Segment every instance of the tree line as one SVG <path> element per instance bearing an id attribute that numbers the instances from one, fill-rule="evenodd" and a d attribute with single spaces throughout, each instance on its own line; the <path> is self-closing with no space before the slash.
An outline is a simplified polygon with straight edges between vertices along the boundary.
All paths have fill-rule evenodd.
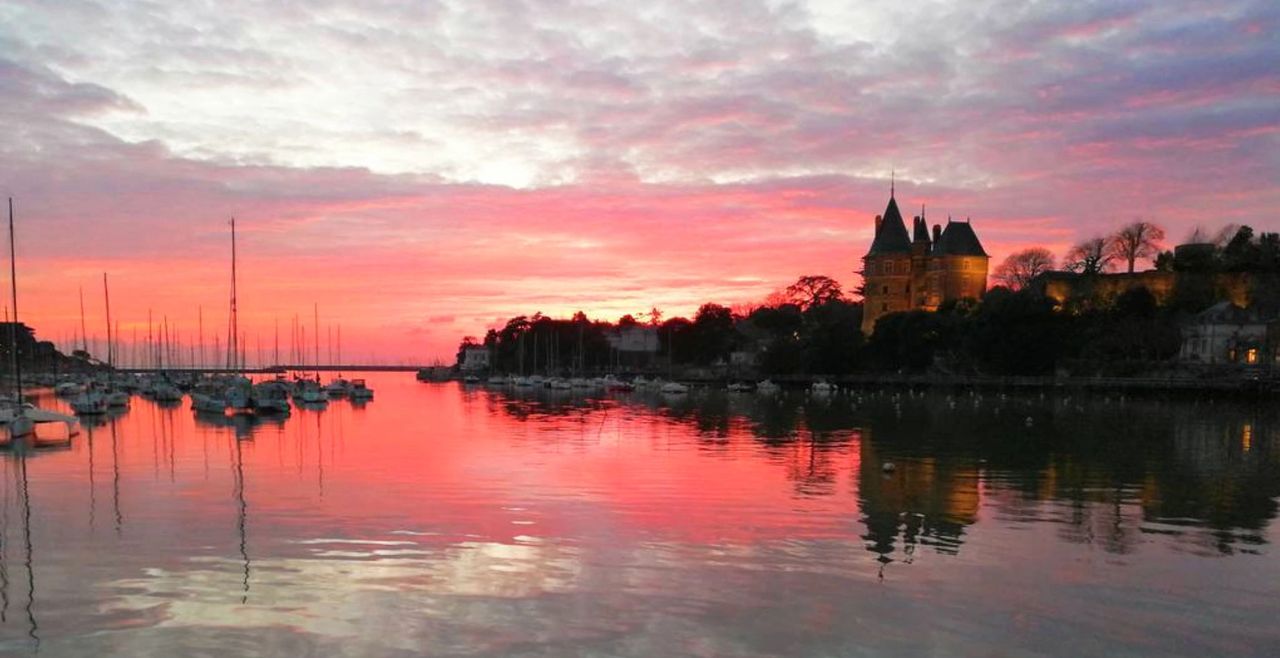
<path id="1" fill-rule="evenodd" d="M 1065 270 L 1082 276 L 1099 275 L 1153 257 L 1158 269 L 1179 274 L 1173 303 L 1159 304 L 1152 292 L 1139 286 L 1112 297 L 1057 303 L 1029 283 L 1057 265 L 1050 252 L 1038 247 L 1011 255 L 993 274 L 994 286 L 980 299 L 950 300 L 935 312 L 913 311 L 890 314 L 880 318 L 870 338 L 861 334 L 862 303 L 850 298 L 834 278 L 808 275 L 757 304 L 733 307 L 712 303 L 703 304 L 692 317 L 664 318 L 658 309 L 612 322 L 590 319 L 581 311 L 568 320 L 538 315 L 514 317 L 479 340 L 468 337 L 460 348 L 486 347 L 494 371 L 554 374 L 660 371 L 680 367 L 718 368 L 726 376 L 928 371 L 959 374 L 1046 375 L 1065 369 L 1077 374 L 1129 374 L 1174 357 L 1180 348 L 1180 324 L 1221 297 L 1212 289 L 1201 290 L 1206 274 L 1241 273 L 1251 276 L 1254 300 L 1280 307 L 1280 236 L 1273 232 L 1256 235 L 1249 226 L 1236 227 L 1198 248 L 1176 252 L 1160 250 L 1161 228 L 1146 222 L 1134 222 L 1106 238 L 1091 238 L 1071 247 L 1064 259 Z M 638 328 L 652 335 L 651 352 L 639 353 L 618 349 L 616 335 Z"/>
<path id="2" fill-rule="evenodd" d="M 1212 237 L 1197 228 L 1182 250 L 1163 250 L 1161 243 L 1165 238 L 1164 228 L 1144 220 L 1137 220 L 1106 236 L 1094 236 L 1074 244 L 1061 259 L 1061 270 L 1086 276 L 1112 272 L 1123 265 L 1128 273 L 1133 273 L 1139 260 L 1151 259 L 1156 270 L 1202 274 L 1229 273 L 1273 274 L 1280 271 L 1280 233 L 1266 232 L 1256 235 L 1250 226 L 1229 225 Z M 1034 247 L 1013 252 L 992 271 L 992 282 L 1014 290 L 1024 288 L 1042 274 L 1055 270 L 1059 262 L 1049 250 L 1042 247 Z"/>

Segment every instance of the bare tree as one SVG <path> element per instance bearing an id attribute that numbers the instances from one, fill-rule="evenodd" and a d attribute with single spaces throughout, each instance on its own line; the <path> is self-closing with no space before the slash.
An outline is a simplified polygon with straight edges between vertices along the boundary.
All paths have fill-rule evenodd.
<path id="1" fill-rule="evenodd" d="M 1018 290 L 1026 286 L 1039 275 L 1054 269 L 1055 261 L 1053 256 L 1047 249 L 1036 247 L 1016 252 L 1007 257 L 993 272 L 992 277 L 997 283 L 1014 290 Z"/>
<path id="2" fill-rule="evenodd" d="M 786 294 L 790 301 L 805 309 L 843 299 L 843 292 L 839 283 L 829 277 L 818 275 L 808 275 L 800 278 L 786 289 Z"/>
<path id="3" fill-rule="evenodd" d="M 1063 267 L 1068 271 L 1084 274 L 1099 274 L 1109 270 L 1114 259 L 1108 240 L 1101 237 L 1094 237 L 1076 244 L 1065 254 Z"/>
<path id="4" fill-rule="evenodd" d="M 1110 238 L 1110 252 L 1115 259 L 1127 263 L 1129 273 L 1133 273 L 1135 269 L 1135 264 L 1138 259 L 1154 257 L 1159 252 L 1160 242 L 1166 237 L 1161 227 L 1143 220 L 1138 220 L 1123 227 Z"/>

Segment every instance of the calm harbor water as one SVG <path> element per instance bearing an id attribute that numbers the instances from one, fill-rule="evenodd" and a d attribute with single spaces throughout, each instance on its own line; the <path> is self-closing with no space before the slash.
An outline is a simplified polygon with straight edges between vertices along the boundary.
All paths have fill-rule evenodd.
<path id="1" fill-rule="evenodd" d="M 410 374 L 369 375 L 378 398 L 361 407 L 344 400 L 279 421 L 209 418 L 135 397 L 131 411 L 88 425 L 68 450 L 0 452 L 4 490 L 0 502 L 0 653 L 85 656 L 270 655 L 792 656 L 1280 655 L 1280 576 L 1275 519 L 1280 488 L 1280 413 L 1267 407 L 1218 402 L 883 394 L 763 397 L 697 390 L 686 396 L 505 391 L 415 381 Z"/>

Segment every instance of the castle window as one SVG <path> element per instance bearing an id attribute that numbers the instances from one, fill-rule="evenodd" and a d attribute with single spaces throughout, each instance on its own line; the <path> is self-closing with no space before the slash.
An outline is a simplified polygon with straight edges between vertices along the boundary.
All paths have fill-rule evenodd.
<path id="1" fill-rule="evenodd" d="M 882 303 L 882 311 L 887 311 L 888 309 L 888 304 L 886 303 Z"/>
<path id="2" fill-rule="evenodd" d="M 882 294 L 888 294 L 889 292 L 889 288 L 887 285 L 882 287 Z"/>

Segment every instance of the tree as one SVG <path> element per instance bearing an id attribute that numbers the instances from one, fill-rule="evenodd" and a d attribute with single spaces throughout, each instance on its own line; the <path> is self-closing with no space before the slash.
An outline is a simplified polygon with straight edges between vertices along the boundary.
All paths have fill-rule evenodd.
<path id="1" fill-rule="evenodd" d="M 1221 256 L 1225 271 L 1232 272 L 1240 272 L 1255 271 L 1261 260 L 1261 252 L 1253 237 L 1253 229 L 1248 226 L 1241 226 L 1222 249 Z"/>
<path id="2" fill-rule="evenodd" d="M 970 322 L 964 341 L 965 349 L 977 362 L 985 372 L 1012 375 L 1045 375 L 1053 372 L 1062 353 L 1066 329 L 1071 318 L 1064 314 L 1055 313 L 1053 301 L 1028 290 L 1016 292 L 995 288 L 987 293 Z"/>
<path id="3" fill-rule="evenodd" d="M 843 301 L 843 292 L 839 283 L 829 277 L 818 275 L 808 275 L 801 277 L 785 290 L 788 301 L 806 310 L 833 301 Z"/>
<path id="4" fill-rule="evenodd" d="M 1114 258 L 1107 240 L 1101 237 L 1094 237 L 1076 244 L 1065 254 L 1063 266 L 1067 271 L 1088 275 L 1095 275 L 1108 271 Z"/>
<path id="5" fill-rule="evenodd" d="M 1143 220 L 1139 220 L 1123 227 L 1110 238 L 1110 252 L 1115 259 L 1127 263 L 1129 273 L 1133 273 L 1135 269 L 1135 264 L 1138 259 L 1153 257 L 1159 253 L 1160 243 L 1165 237 L 1163 228 Z"/>
<path id="6" fill-rule="evenodd" d="M 1026 286 L 1039 275 L 1053 269 L 1055 262 L 1054 257 L 1047 249 L 1036 247 L 1016 252 L 1007 257 L 993 272 L 992 277 L 998 284 L 1005 286 L 1012 290 L 1020 290 Z"/>
<path id="7" fill-rule="evenodd" d="M 729 308 L 713 303 L 706 303 L 699 308 L 692 325 L 690 339 L 693 351 L 692 360 L 700 365 L 706 365 L 719 360 L 727 360 L 734 345 L 735 335 L 734 318 Z"/>

